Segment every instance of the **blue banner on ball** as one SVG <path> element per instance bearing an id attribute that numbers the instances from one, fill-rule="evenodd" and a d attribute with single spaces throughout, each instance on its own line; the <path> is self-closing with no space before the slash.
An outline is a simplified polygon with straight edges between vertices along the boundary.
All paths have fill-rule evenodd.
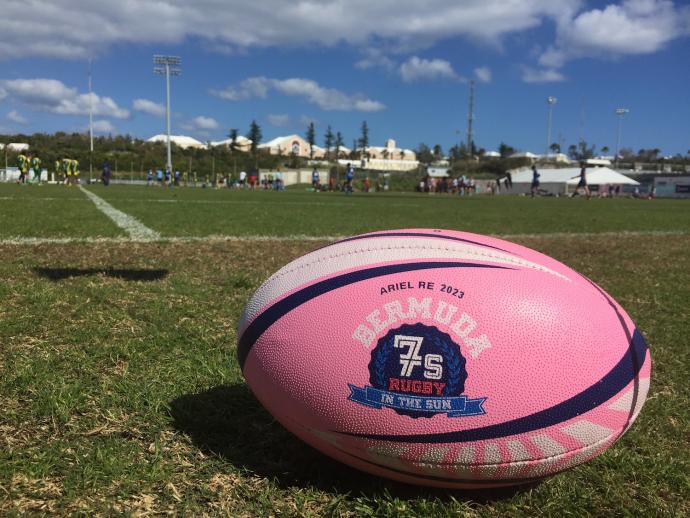
<path id="1" fill-rule="evenodd" d="M 487 397 L 471 399 L 465 396 L 447 397 L 427 397 L 410 395 L 382 390 L 370 386 L 358 387 L 348 383 L 351 393 L 347 398 L 353 402 L 377 409 L 384 407 L 430 413 L 446 413 L 448 417 L 456 417 L 482 415 L 486 412 L 482 406 Z"/>

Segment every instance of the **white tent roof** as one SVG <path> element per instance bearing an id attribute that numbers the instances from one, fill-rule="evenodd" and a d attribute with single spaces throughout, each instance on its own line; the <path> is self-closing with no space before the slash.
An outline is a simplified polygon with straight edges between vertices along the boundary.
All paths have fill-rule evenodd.
<path id="1" fill-rule="evenodd" d="M 200 141 L 192 137 L 181 135 L 170 135 L 170 140 L 178 146 L 182 148 L 194 147 L 199 148 L 205 147 L 206 145 Z M 167 136 L 163 134 L 159 134 L 152 137 L 147 140 L 147 142 L 166 142 Z"/>
<path id="2" fill-rule="evenodd" d="M 210 142 L 213 147 L 224 145 L 229 146 L 232 142 L 232 138 L 228 138 L 223 140 Z M 241 146 L 251 144 L 251 140 L 243 136 L 238 135 L 236 141 L 237 145 Z"/>
<path id="3" fill-rule="evenodd" d="M 606 167 L 600 167 L 596 168 L 588 168 L 586 174 L 588 184 L 594 184 L 598 185 L 609 184 L 620 184 L 639 185 L 639 183 L 613 170 Z M 566 183 L 570 185 L 577 185 L 579 181 L 580 168 L 537 169 L 540 175 L 539 179 L 541 183 Z M 532 183 L 532 171 L 529 167 L 515 172 L 511 172 L 513 183 Z"/>
<path id="4" fill-rule="evenodd" d="M 640 185 L 640 183 L 611 169 L 604 167 L 600 167 L 592 169 L 588 169 L 586 173 L 587 184 L 599 185 L 612 184 L 617 185 L 617 184 Z M 578 172 L 578 177 L 571 179 L 566 183 L 569 185 L 577 185 L 579 181 L 579 170 Z"/>

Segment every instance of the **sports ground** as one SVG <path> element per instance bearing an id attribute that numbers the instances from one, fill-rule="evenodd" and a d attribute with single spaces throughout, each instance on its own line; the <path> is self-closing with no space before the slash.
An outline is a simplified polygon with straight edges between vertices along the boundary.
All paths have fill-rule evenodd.
<path id="1" fill-rule="evenodd" d="M 0 514 L 199 514 L 243 516 L 586 516 L 690 516 L 690 351 L 687 338 L 690 320 L 690 203 L 681 200 L 581 199 L 473 196 L 468 198 L 393 193 L 346 196 L 340 193 L 276 192 L 121 186 L 64 187 L 0 184 L 0 487 Z M 338 237 L 379 229 L 407 227 L 449 228 L 502 236 L 557 258 L 597 282 L 621 303 L 647 338 L 653 357 L 652 387 L 646 405 L 632 429 L 599 458 L 528 487 L 486 491 L 449 491 L 411 487 L 360 473 L 323 456 L 286 432 L 257 402 L 243 381 L 235 356 L 235 327 L 245 302 L 262 281 L 285 263 Z"/>

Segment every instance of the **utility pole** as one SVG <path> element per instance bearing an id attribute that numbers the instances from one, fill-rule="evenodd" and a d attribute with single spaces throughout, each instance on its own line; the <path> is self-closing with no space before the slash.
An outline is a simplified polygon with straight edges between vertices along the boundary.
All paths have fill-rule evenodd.
<path id="1" fill-rule="evenodd" d="M 548 155 L 550 150 L 551 142 L 552 115 L 553 105 L 555 105 L 557 101 L 556 97 L 549 96 L 548 98 L 547 96 L 548 112 L 547 135 L 546 148 L 545 155 Z"/>
<path id="2" fill-rule="evenodd" d="M 89 167 L 89 185 L 92 181 L 92 173 L 93 149 L 94 151 L 93 142 L 93 109 L 92 86 L 92 60 L 89 58 L 88 77 L 89 103 L 89 132 L 90 144 Z"/>
<path id="3" fill-rule="evenodd" d="M 470 158 L 472 155 L 473 132 L 474 110 L 474 87 L 475 85 L 474 80 L 470 80 L 469 105 L 468 119 L 467 138 L 467 151 Z"/>
<path id="4" fill-rule="evenodd" d="M 166 124 L 167 162 L 166 166 L 168 171 L 172 174 L 171 146 L 170 141 L 170 76 L 179 76 L 181 73 L 181 58 L 174 56 L 154 55 L 153 59 L 154 65 L 154 74 L 159 75 L 165 75 L 166 79 Z"/>
<path id="5" fill-rule="evenodd" d="M 629 109 L 625 108 L 616 108 L 615 112 L 618 118 L 617 140 L 616 149 L 615 163 L 615 167 L 618 168 L 619 153 L 620 149 L 621 131 L 623 117 L 628 113 L 629 113 Z"/>

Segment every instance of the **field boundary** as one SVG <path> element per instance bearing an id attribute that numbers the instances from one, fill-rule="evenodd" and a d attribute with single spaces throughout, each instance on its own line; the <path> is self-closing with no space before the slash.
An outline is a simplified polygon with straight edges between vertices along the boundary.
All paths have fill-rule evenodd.
<path id="1" fill-rule="evenodd" d="M 18 237 L 0 238 L 0 246 L 5 245 L 31 246 L 44 245 L 83 244 L 115 244 L 138 243 L 184 243 L 207 242 L 318 242 L 322 241 L 331 242 L 351 237 L 347 235 L 287 235 L 283 236 L 261 235 L 247 235 L 243 236 L 233 235 L 183 236 L 163 236 L 144 226 L 156 236 L 146 235 L 135 235 L 115 237 Z M 560 239 L 564 238 L 585 239 L 601 237 L 648 237 L 681 236 L 690 235 L 689 231 L 621 231 L 617 232 L 594 232 L 572 233 L 567 232 L 547 233 L 486 234 L 489 236 L 504 239 Z"/>
<path id="2" fill-rule="evenodd" d="M 119 227 L 129 234 L 132 239 L 141 239 L 150 241 L 162 238 L 160 234 L 146 226 L 137 219 L 117 209 L 104 200 L 79 184 L 79 189 L 95 204 L 97 208 L 115 223 Z"/>

